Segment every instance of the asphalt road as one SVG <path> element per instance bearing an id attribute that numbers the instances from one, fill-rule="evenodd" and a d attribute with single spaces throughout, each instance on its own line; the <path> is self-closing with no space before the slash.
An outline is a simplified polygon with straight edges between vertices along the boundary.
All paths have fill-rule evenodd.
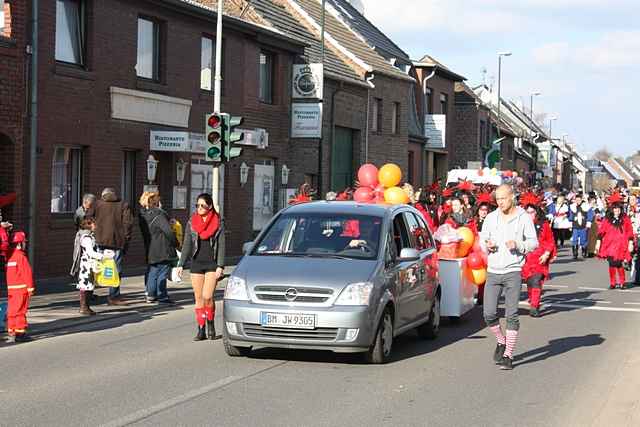
<path id="1" fill-rule="evenodd" d="M 384 366 L 364 365 L 357 356 L 317 352 L 258 350 L 249 358 L 228 358 L 220 341 L 191 342 L 195 330 L 192 306 L 170 308 L 150 313 L 139 313 L 56 332 L 33 343 L 0 347 L 0 425 L 15 426 L 49 425 L 72 426 L 98 425 L 119 426 L 209 425 L 224 426 L 534 426 L 638 425 L 640 364 L 636 354 L 640 354 L 637 325 L 640 321 L 640 288 L 623 291 L 608 291 L 606 264 L 595 260 L 572 262 L 563 249 L 543 300 L 546 305 L 546 314 L 537 320 L 523 315 L 514 371 L 500 371 L 491 360 L 495 342 L 482 323 L 480 311 L 476 309 L 458 324 L 445 324 L 437 341 L 424 341 L 410 333 L 394 342 L 395 360 Z M 525 302 L 520 313 L 528 313 Z"/>

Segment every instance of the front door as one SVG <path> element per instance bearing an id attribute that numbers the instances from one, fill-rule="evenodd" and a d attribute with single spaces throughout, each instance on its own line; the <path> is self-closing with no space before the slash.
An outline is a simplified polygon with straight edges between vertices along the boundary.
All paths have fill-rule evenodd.
<path id="1" fill-rule="evenodd" d="M 332 149 L 331 174 L 331 189 L 335 191 L 341 191 L 353 185 L 353 130 L 341 127 L 335 127 L 335 136 Z"/>
<path id="2" fill-rule="evenodd" d="M 274 199 L 275 169 L 273 164 L 255 164 L 254 169 L 254 186 L 253 209 L 253 231 L 260 231 L 270 220 L 274 214 Z M 269 161 L 264 163 L 271 163 Z"/>

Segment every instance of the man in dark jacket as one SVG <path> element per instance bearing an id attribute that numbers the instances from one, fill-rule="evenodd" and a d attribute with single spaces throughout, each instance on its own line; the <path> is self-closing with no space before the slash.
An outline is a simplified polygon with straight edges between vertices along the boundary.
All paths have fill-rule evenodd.
<path id="1" fill-rule="evenodd" d="M 118 198 L 116 191 L 112 188 L 105 188 L 101 194 L 101 198 L 86 214 L 86 218 L 93 217 L 96 222 L 96 227 L 95 236 L 97 245 L 100 250 L 111 249 L 115 254 L 114 259 L 116 263 L 119 275 L 122 275 L 122 260 L 127 248 L 132 235 L 133 219 L 129 205 Z M 120 298 L 120 287 L 110 287 L 108 301 L 109 305 L 123 305 L 127 304 Z"/>
<path id="2" fill-rule="evenodd" d="M 152 303 L 158 302 L 163 303 L 171 303 L 167 291 L 166 283 L 171 269 L 171 263 L 177 260 L 176 248 L 178 244 L 176 237 L 171 227 L 167 213 L 161 207 L 159 193 L 152 193 L 148 200 L 148 208 L 141 211 L 141 229 L 145 245 L 148 268 L 145 281 L 147 302 Z"/>

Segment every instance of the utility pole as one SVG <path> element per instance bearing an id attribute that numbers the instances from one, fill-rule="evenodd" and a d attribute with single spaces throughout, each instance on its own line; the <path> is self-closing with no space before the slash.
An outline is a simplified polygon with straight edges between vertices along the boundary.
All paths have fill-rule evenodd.
<path id="1" fill-rule="evenodd" d="M 513 54 L 510 52 L 498 52 L 498 87 L 497 98 L 498 96 L 497 103 L 497 136 L 500 137 L 501 135 L 500 129 L 501 113 L 500 111 L 501 107 L 501 64 L 503 56 L 510 56 Z"/>
<path id="2" fill-rule="evenodd" d="M 216 38 L 215 43 L 215 66 L 214 89 L 214 113 L 221 113 L 221 84 L 222 36 L 223 0 L 217 0 Z M 220 185 L 221 179 L 220 175 L 224 173 L 224 167 L 220 167 L 219 163 L 214 163 L 212 178 L 212 197 L 214 205 L 221 219 L 221 224 L 224 225 L 224 193 L 221 201 L 220 194 Z M 226 246 L 224 228 L 218 242 L 218 265 L 224 265 L 225 253 Z M 224 175 L 221 180 L 224 182 Z"/>

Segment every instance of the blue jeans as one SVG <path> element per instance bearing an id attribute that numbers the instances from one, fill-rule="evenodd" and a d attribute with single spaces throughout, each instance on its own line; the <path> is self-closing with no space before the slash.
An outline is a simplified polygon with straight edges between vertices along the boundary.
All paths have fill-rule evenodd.
<path id="1" fill-rule="evenodd" d="M 167 262 L 165 263 L 150 264 L 148 271 L 146 285 L 147 297 L 160 300 L 164 300 L 168 299 L 167 284 L 167 280 L 171 270 L 171 264 Z"/>
<path id="2" fill-rule="evenodd" d="M 122 281 L 122 263 L 124 255 L 122 250 L 120 249 L 104 246 L 98 246 L 98 250 L 103 251 L 109 249 L 115 252 L 114 259 L 119 275 Z M 109 298 L 120 298 L 120 286 L 116 287 L 109 287 Z"/>

